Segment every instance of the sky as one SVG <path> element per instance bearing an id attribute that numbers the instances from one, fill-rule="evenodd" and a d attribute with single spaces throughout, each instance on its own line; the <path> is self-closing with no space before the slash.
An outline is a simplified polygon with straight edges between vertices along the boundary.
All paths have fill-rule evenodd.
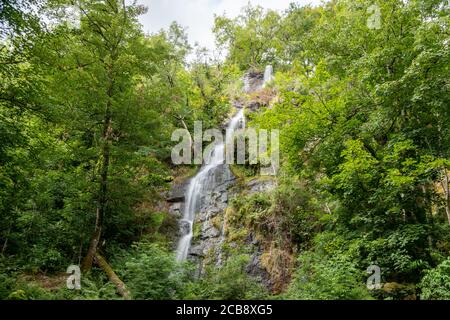
<path id="1" fill-rule="evenodd" d="M 268 9 L 281 10 L 288 9 L 290 2 L 296 2 L 302 5 L 311 4 L 316 5 L 322 2 L 318 0 L 236 0 L 138 0 L 138 3 L 148 7 L 148 13 L 139 18 L 144 27 L 144 31 L 148 33 L 153 33 L 163 29 L 167 29 L 173 21 L 176 21 L 182 26 L 186 28 L 189 36 L 189 40 L 192 45 L 196 43 L 203 47 L 213 50 L 215 46 L 214 36 L 212 30 L 214 19 L 214 14 L 221 14 L 226 13 L 227 17 L 234 18 L 240 13 L 240 9 L 245 6 L 250 2 L 253 5 L 259 5 Z"/>

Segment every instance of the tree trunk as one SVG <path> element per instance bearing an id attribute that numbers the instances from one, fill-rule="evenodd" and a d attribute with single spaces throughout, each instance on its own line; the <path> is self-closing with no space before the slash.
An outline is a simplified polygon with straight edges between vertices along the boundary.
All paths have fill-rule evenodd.
<path id="1" fill-rule="evenodd" d="M 84 259 L 83 260 L 81 268 L 83 272 L 88 272 L 91 270 L 94 258 L 95 255 L 98 247 L 98 243 L 100 242 L 101 233 L 102 229 L 102 223 L 103 217 L 100 213 L 100 208 L 97 208 L 96 221 L 94 232 L 91 238 L 88 251 Z"/>
<path id="2" fill-rule="evenodd" d="M 444 176 L 443 185 L 445 201 L 445 210 L 447 215 L 449 226 L 450 224 L 450 188 L 449 183 L 450 183 L 447 169 L 445 167 L 444 172 Z"/>
<path id="3" fill-rule="evenodd" d="M 106 273 L 109 279 L 116 287 L 118 292 L 124 299 L 129 300 L 131 299 L 130 294 L 125 285 L 109 265 L 105 259 L 97 252 L 95 255 L 95 261 L 98 266 Z"/>
<path id="4" fill-rule="evenodd" d="M 90 241 L 89 249 L 83 261 L 82 266 L 83 272 L 88 272 L 92 267 L 93 259 L 94 259 L 101 236 L 104 218 L 107 207 L 108 197 L 108 177 L 110 162 L 110 151 L 112 140 L 112 129 L 111 124 L 112 120 L 111 109 L 111 101 L 113 86 L 113 80 L 110 78 L 109 84 L 107 92 L 108 100 L 106 104 L 103 126 L 102 141 L 102 149 L 101 153 L 102 157 L 102 163 L 100 175 L 99 197 L 97 205 L 96 222 L 94 231 Z"/>
<path id="5" fill-rule="evenodd" d="M 12 226 L 10 226 L 8 230 L 8 232 L 5 239 L 4 243 L 2 247 L 1 253 L 3 256 L 6 251 L 7 246 L 8 244 L 8 240 L 11 232 Z"/>

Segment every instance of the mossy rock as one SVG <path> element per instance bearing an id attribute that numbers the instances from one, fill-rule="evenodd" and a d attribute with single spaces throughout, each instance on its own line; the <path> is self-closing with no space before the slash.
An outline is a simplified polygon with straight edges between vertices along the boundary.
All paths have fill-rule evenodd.
<path id="1" fill-rule="evenodd" d="M 249 231 L 244 227 L 243 227 L 239 229 L 230 228 L 228 231 L 228 235 L 227 240 L 230 242 L 243 242 L 248 237 Z"/>
<path id="2" fill-rule="evenodd" d="M 384 295 L 388 298 L 392 298 L 398 300 L 415 300 L 417 299 L 416 294 L 416 289 L 415 285 L 411 284 L 402 284 L 394 282 L 388 282 L 390 283 L 385 283 L 382 288 L 383 297 Z"/>
<path id="3" fill-rule="evenodd" d="M 192 241 L 193 243 L 197 243 L 200 239 L 202 232 L 202 224 L 199 222 L 195 222 L 193 226 L 193 237 Z"/>
<path id="4" fill-rule="evenodd" d="M 223 216 L 219 215 L 215 217 L 211 220 L 211 222 L 214 228 L 218 229 L 216 230 L 220 230 L 222 229 L 223 221 L 222 217 Z"/>

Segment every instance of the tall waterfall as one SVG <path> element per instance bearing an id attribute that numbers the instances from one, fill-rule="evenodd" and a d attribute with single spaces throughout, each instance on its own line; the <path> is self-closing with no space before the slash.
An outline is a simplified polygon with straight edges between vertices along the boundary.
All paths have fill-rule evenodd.
<path id="1" fill-rule="evenodd" d="M 265 86 L 274 79 L 273 73 L 273 69 L 272 65 L 267 65 L 265 69 L 264 76 L 264 86 Z"/>
<path id="2" fill-rule="evenodd" d="M 216 182 L 214 178 L 217 170 L 219 170 L 225 162 L 225 144 L 232 140 L 233 134 L 237 129 L 245 127 L 245 122 L 244 109 L 242 109 L 230 120 L 227 130 L 225 143 L 222 143 L 215 146 L 204 159 L 204 163 L 199 172 L 190 182 L 185 195 L 185 202 L 184 215 L 180 224 L 183 235 L 179 242 L 176 253 L 177 261 L 181 262 L 187 259 L 187 258 L 193 237 L 193 229 L 196 214 L 201 207 L 202 198 L 206 192 L 213 190 L 216 186 Z"/>

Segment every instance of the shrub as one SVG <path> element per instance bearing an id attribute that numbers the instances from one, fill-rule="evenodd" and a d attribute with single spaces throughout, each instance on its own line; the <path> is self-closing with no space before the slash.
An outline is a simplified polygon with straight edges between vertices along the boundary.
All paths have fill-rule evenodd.
<path id="1" fill-rule="evenodd" d="M 189 281 L 188 273 L 182 269 L 176 262 L 172 253 L 170 253 L 157 244 L 140 243 L 134 247 L 134 251 L 129 256 L 125 258 L 125 270 L 122 270 L 123 275 L 123 279 L 132 293 L 133 298 L 140 300 L 151 300 L 178 299 L 184 296 L 184 284 Z"/>
<path id="2" fill-rule="evenodd" d="M 284 297 L 288 299 L 309 300 L 360 300 L 371 299 L 370 295 L 363 284 L 362 274 L 348 258 L 342 255 L 329 258 L 314 253 L 308 252 L 300 256 L 299 261 L 300 267 L 296 272 L 293 280 Z"/>
<path id="3" fill-rule="evenodd" d="M 204 277 L 200 281 L 197 288 L 198 292 L 198 298 L 202 299 L 233 300 L 249 300 L 264 299 L 268 294 L 267 290 L 262 285 L 257 278 L 251 276 L 246 272 L 246 268 L 249 262 L 249 256 L 241 254 L 233 256 L 226 261 L 224 265 L 220 268 L 214 266 L 208 269 Z"/>
<path id="4" fill-rule="evenodd" d="M 427 272 L 420 284 L 422 292 L 420 298 L 426 300 L 450 300 L 450 257 L 437 267 Z"/>

